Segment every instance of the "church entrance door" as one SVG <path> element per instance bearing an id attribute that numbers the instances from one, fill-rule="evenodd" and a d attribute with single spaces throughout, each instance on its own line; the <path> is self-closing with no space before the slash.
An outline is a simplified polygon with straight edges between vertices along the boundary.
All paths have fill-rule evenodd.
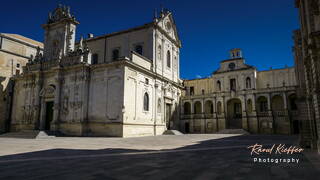
<path id="1" fill-rule="evenodd" d="M 228 101 L 227 106 L 227 127 L 230 129 L 242 129 L 242 112 L 241 101 L 238 99 L 232 99 Z"/>
<path id="2" fill-rule="evenodd" d="M 50 126 L 53 119 L 53 110 L 54 102 L 52 101 L 48 101 L 50 102 L 46 102 L 46 112 L 45 119 L 46 117 L 45 122 L 45 130 L 50 130 Z"/>

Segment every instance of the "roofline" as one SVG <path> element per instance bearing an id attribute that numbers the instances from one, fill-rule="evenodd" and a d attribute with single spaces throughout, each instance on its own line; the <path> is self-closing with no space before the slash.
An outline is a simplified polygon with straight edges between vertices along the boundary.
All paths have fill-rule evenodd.
<path id="1" fill-rule="evenodd" d="M 137 31 L 143 29 L 149 28 L 152 27 L 156 28 L 163 33 L 166 37 L 167 38 L 174 43 L 180 48 L 181 48 L 181 41 L 179 40 L 177 41 L 172 38 L 163 30 L 160 27 L 156 22 L 152 22 L 139 26 L 135 27 L 120 31 L 112 33 L 99 36 L 91 38 L 86 39 L 87 42 L 103 39 L 114 36 L 127 33 L 130 32 Z"/>
<path id="2" fill-rule="evenodd" d="M 211 77 L 210 75 L 209 77 L 201 78 L 187 79 L 183 79 L 183 81 L 188 81 L 201 80 L 210 79 Z"/>
<path id="3" fill-rule="evenodd" d="M 243 58 L 235 58 L 233 59 L 229 59 L 223 60 L 220 62 L 227 62 L 237 60 L 246 60 Z"/>
<path id="4" fill-rule="evenodd" d="M 37 48 L 40 47 L 41 50 L 43 50 L 44 44 L 41 42 L 37 41 L 37 42 L 42 43 L 42 47 L 38 46 L 29 42 L 26 42 L 17 38 L 14 38 L 9 36 L 4 33 L 0 33 L 0 37 L 4 38 L 20 43 L 28 46 L 33 48 Z M 28 38 L 28 37 L 23 36 L 23 37 Z M 36 41 L 36 40 L 31 39 L 31 40 Z M 19 35 L 18 33 L 17 35 Z M 20 36 L 22 36 L 21 34 Z"/>
<path id="5" fill-rule="evenodd" d="M 278 70 L 282 70 L 289 69 L 293 69 L 296 67 L 293 66 L 289 67 L 279 68 L 267 70 L 256 71 L 259 73 L 260 72 L 264 72 Z"/>
<path id="6" fill-rule="evenodd" d="M 107 34 L 95 37 L 86 39 L 88 41 L 92 41 L 106 38 L 118 35 L 123 34 L 130 32 L 139 30 L 144 29 L 150 27 L 154 24 L 154 22 L 150 22 L 152 23 L 148 23 L 140 26 L 135 27 L 120 31 L 111 33 L 109 34 Z"/>

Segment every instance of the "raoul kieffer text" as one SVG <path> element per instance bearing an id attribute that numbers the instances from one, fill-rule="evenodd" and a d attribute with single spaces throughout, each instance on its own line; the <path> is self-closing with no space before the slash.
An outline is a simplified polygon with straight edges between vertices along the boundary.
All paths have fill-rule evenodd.
<path id="1" fill-rule="evenodd" d="M 287 146 L 284 144 L 273 144 L 271 147 L 267 148 L 265 147 L 261 144 L 256 143 L 255 145 L 248 146 L 248 149 L 251 149 L 251 155 L 257 154 L 258 156 L 261 153 L 278 154 L 289 154 L 300 153 L 305 149 L 294 146 Z"/>

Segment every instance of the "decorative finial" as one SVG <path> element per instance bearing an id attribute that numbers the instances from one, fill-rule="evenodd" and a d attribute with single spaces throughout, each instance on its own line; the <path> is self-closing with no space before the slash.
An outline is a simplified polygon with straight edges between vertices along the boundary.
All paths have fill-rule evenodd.
<path id="1" fill-rule="evenodd" d="M 156 20 L 157 18 L 157 9 L 155 7 L 154 11 L 154 15 L 153 19 Z"/>

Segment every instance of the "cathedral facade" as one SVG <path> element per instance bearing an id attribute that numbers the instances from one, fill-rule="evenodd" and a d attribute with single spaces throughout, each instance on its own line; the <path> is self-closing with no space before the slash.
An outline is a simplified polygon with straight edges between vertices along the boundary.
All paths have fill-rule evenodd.
<path id="1" fill-rule="evenodd" d="M 206 78 L 190 80 L 185 80 L 184 83 L 186 90 L 181 99 L 181 111 L 180 130 L 186 133 L 212 133 L 228 129 L 244 129 L 251 133 L 276 134 L 295 134 L 299 133 L 299 119 L 296 118 L 298 111 L 296 103 L 296 85 L 295 68 L 272 69 L 265 71 L 259 71 L 253 66 L 246 64 L 240 49 L 234 49 L 230 51 L 230 58 L 220 62 L 220 68 L 215 71 L 210 77 Z"/>
<path id="2" fill-rule="evenodd" d="M 301 120 L 301 128 L 300 143 L 302 146 L 311 148 L 320 152 L 320 97 L 319 87 L 320 87 L 320 21 L 320 0 L 296 0 L 295 4 L 299 12 L 300 29 L 294 31 L 293 38 L 294 36 L 294 43 L 295 64 L 297 73 L 298 87 L 297 91 L 298 99 L 298 106 L 300 110 L 299 117 Z"/>
<path id="3" fill-rule="evenodd" d="M 76 28 L 79 23 L 71 13 L 69 7 L 59 6 L 49 15 L 47 23 L 42 26 L 45 32 L 44 48 L 43 53 L 39 48 L 35 57 L 30 60 L 23 69 L 23 73 L 14 77 L 15 86 L 13 95 L 12 116 L 10 121 L 11 131 L 30 130 L 42 130 L 59 132 L 66 135 L 83 136 L 109 136 L 124 137 L 158 135 L 169 129 L 177 128 L 179 116 L 178 109 L 182 87 L 182 82 L 179 77 L 179 49 L 181 45 L 172 15 L 169 11 L 162 11 L 159 17 L 154 17 L 153 21 L 144 25 L 123 31 L 96 37 L 90 34 L 86 39 L 81 38 L 79 42 L 75 42 Z"/>

